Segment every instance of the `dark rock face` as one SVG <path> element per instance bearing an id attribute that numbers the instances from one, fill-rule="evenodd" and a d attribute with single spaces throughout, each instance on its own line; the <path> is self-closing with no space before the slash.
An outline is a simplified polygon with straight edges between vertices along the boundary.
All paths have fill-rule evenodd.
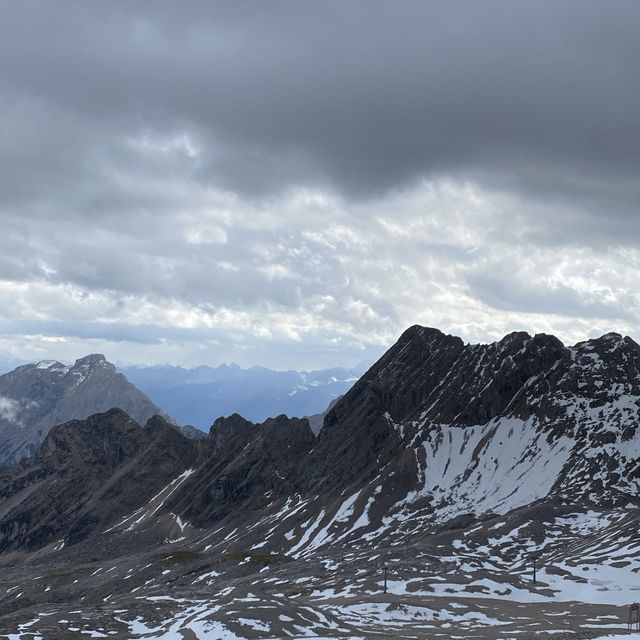
<path id="1" fill-rule="evenodd" d="M 19 466 L 0 472 L 0 552 L 18 548 L 33 550 L 64 538 L 67 544 L 72 544 L 105 527 L 116 519 L 140 507 L 197 458 L 196 444 L 181 433 L 179 429 L 157 416 L 142 427 L 121 410 L 115 409 L 106 413 L 95 415 L 84 421 L 73 421 L 56 427 L 47 435 L 35 457 L 23 460 Z"/>
<path id="2" fill-rule="evenodd" d="M 523 332 L 511 333 L 497 343 L 485 345 L 464 345 L 460 339 L 429 328 L 414 326 L 407 330 L 396 343 L 327 414 L 319 439 L 305 466 L 309 470 L 303 483 L 307 490 L 315 492 L 339 492 L 352 485 L 361 486 L 376 476 L 386 464 L 398 465 L 411 437 L 419 459 L 418 445 L 440 433 L 440 425 L 457 428 L 465 428 L 513 418 L 531 422 L 532 434 L 544 430 L 553 441 L 562 436 L 575 438 L 576 464 L 568 463 L 563 491 L 570 492 L 573 484 L 586 494 L 593 483 L 587 477 L 602 465 L 612 470 L 609 479 L 619 484 L 638 475 L 638 466 L 631 457 L 621 460 L 615 451 L 607 451 L 606 444 L 619 446 L 634 437 L 640 397 L 640 346 L 631 339 L 613 333 L 566 348 L 556 337 L 541 334 L 532 337 Z M 487 432 L 478 453 L 489 447 L 492 435 Z M 584 453 L 597 450 L 599 454 L 587 464 Z M 624 491 L 619 500 L 628 500 L 629 494 Z M 579 483 L 576 475 L 578 466 L 582 469 Z"/>
<path id="3" fill-rule="evenodd" d="M 268 420 L 258 426 L 235 414 L 227 418 L 219 418 L 212 427 L 207 440 L 207 460 L 167 505 L 167 509 L 183 514 L 192 523 L 200 526 L 214 522 L 236 509 L 248 511 L 261 509 L 278 497 L 295 493 L 299 487 L 300 467 L 316 440 L 307 421 L 294 418 L 290 419 L 283 415 Z"/>
<path id="4" fill-rule="evenodd" d="M 180 489 L 158 507 L 158 514 L 179 513 L 197 526 L 213 523 L 231 513 L 258 511 L 279 497 L 296 492 L 301 463 L 316 441 L 307 421 L 279 416 L 256 426 L 237 415 L 218 419 L 206 438 L 191 439 L 177 427 L 155 415 L 143 428 L 121 410 L 114 409 L 81 421 L 73 421 L 54 427 L 46 437 L 34 457 L 25 459 L 14 468 L 0 470 L 0 553 L 19 550 L 32 551 L 56 543 L 75 544 L 110 527 L 138 510 L 187 470 L 192 474 Z"/>
<path id="5" fill-rule="evenodd" d="M 0 377 L 0 466 L 13 464 L 25 456 L 34 454 L 38 446 L 53 426 L 74 419 L 84 419 L 91 415 L 117 407 L 127 412 L 134 420 L 143 424 L 154 415 L 162 415 L 171 422 L 169 417 L 121 374 L 102 355 L 94 354 L 77 360 L 71 368 L 57 362 L 44 362 L 22 366 Z"/>
<path id="6" fill-rule="evenodd" d="M 399 442 L 384 415 L 387 411 L 391 416 L 404 418 L 415 414 L 443 380 L 464 349 L 461 338 L 447 336 L 438 330 L 414 326 L 402 334 L 398 341 L 354 386 L 327 414 L 318 444 L 312 454 L 311 472 L 307 478 L 308 488 L 325 490 L 341 488 L 359 476 L 366 480 L 379 471 L 381 457 L 387 459 L 398 453 Z"/>
<path id="7" fill-rule="evenodd" d="M 541 334 L 532 337 L 523 332 L 509 334 L 499 342 L 488 345 L 467 345 L 438 388 L 427 400 L 429 404 L 428 417 L 435 421 L 465 426 L 484 423 L 511 410 L 518 393 L 530 378 L 546 372 L 563 356 L 565 350 L 561 342 L 554 337 Z M 528 415 L 529 407 L 524 407 L 524 414 Z"/>

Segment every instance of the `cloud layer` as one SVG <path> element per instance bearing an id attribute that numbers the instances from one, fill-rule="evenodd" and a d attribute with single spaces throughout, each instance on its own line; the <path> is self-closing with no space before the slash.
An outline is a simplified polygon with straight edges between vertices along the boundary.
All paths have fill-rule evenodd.
<path id="1" fill-rule="evenodd" d="M 635 2 L 370 2 L 189 3 L 189 11 L 175 3 L 25 2 L 5 7 L 0 33 L 0 347 L 24 357 L 51 356 L 68 359 L 99 348 L 113 359 L 189 363 L 227 361 L 301 367 L 347 364 L 375 356 L 409 323 L 430 324 L 472 340 L 494 339 L 513 329 L 554 332 L 569 342 L 612 329 L 640 336 L 637 273 L 639 250 L 640 85 L 637 81 L 639 5 Z"/>

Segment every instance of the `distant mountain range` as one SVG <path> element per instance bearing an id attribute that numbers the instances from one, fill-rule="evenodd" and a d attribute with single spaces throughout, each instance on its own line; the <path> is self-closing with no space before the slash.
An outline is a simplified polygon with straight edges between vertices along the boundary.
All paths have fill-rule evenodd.
<path id="1" fill-rule="evenodd" d="M 254 422 L 262 422 L 268 418 L 282 414 L 299 417 L 323 413 L 332 401 L 345 394 L 368 367 L 364 364 L 351 369 L 335 368 L 306 372 L 290 371 L 279 371 L 263 367 L 242 368 L 234 364 L 224 364 L 217 367 L 200 366 L 192 369 L 169 365 L 144 367 L 140 366 L 119 366 L 120 371 L 155 402 L 173 416 L 180 424 L 191 425 L 207 431 L 216 418 L 237 413 Z"/>
<path id="2" fill-rule="evenodd" d="M 21 365 L 29 363 L 27 361 L 16 357 L 12 354 L 8 352 L 4 351 L 0 351 L 0 375 L 11 371 Z"/>

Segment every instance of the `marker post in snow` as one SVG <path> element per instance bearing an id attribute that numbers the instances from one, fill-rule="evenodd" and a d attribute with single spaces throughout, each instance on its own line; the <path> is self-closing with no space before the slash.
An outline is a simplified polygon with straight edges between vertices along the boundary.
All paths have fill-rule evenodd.
<path id="1" fill-rule="evenodd" d="M 388 593 L 387 592 L 387 567 L 385 564 L 383 568 L 384 574 L 384 594 Z"/>
<path id="2" fill-rule="evenodd" d="M 630 632 L 635 630 L 640 632 L 640 606 L 638 603 L 634 603 L 629 606 L 628 629 Z"/>
<path id="3" fill-rule="evenodd" d="M 537 553 L 533 553 L 530 557 L 533 563 L 533 584 L 536 584 L 537 580 L 537 561 L 539 557 Z"/>

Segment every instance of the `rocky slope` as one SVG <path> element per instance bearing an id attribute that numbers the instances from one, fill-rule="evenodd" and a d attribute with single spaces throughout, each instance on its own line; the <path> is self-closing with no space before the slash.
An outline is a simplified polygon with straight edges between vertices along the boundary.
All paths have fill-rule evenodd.
<path id="1" fill-rule="evenodd" d="M 412 327 L 327 415 L 318 446 L 313 450 L 308 466 L 314 470 L 309 489 L 335 487 L 339 490 L 362 485 L 365 480 L 385 479 L 382 468 L 391 467 L 397 479 L 404 478 L 411 496 L 428 498 L 435 507 L 439 496 L 462 507 L 459 497 L 467 494 L 474 509 L 511 508 L 551 494 L 570 500 L 593 500 L 601 504 L 637 504 L 640 473 L 640 435 L 637 428 L 640 405 L 640 345 L 615 333 L 568 348 L 551 336 L 515 333 L 492 345 L 463 345 L 459 339 L 422 327 Z M 487 494 L 498 482 L 509 495 L 502 502 L 494 491 L 490 501 Z M 543 484 L 524 481 L 543 474 Z M 537 487 L 537 495 L 521 492 Z"/>
<path id="2" fill-rule="evenodd" d="M 296 481 L 299 475 L 299 465 L 315 442 L 315 438 L 306 420 L 290 419 L 283 415 L 256 425 L 235 414 L 227 418 L 220 418 L 213 424 L 207 443 L 207 460 L 188 480 L 168 503 L 166 508 L 181 514 L 188 521 L 198 526 L 214 523 L 231 513 L 259 512 L 264 506 L 266 495 L 271 499 L 289 496 L 298 489 Z"/>
<path id="3" fill-rule="evenodd" d="M 34 457 L 25 459 L 17 467 L 0 471 L 0 553 L 18 549 L 30 551 L 53 545 L 74 544 L 92 534 L 101 532 L 104 527 L 120 517 L 146 503 L 167 484 L 167 478 L 179 477 L 198 457 L 197 442 L 185 437 L 178 428 L 156 415 L 142 428 L 120 409 L 113 409 L 106 413 L 95 415 L 84 421 L 70 421 L 51 430 Z"/>
<path id="4" fill-rule="evenodd" d="M 120 414 L 91 418 L 116 435 L 103 437 L 97 485 L 119 487 L 142 484 L 128 469 L 153 478 L 153 489 L 139 493 L 115 489 L 109 498 L 82 475 L 84 453 L 58 461 L 60 447 L 45 444 L 36 457 L 2 476 L 0 491 L 5 550 L 0 556 L 7 596 L 0 600 L 0 622 L 10 629 L 66 634 L 108 633 L 115 637 L 173 636 L 225 638 L 322 637 L 500 638 L 529 636 L 568 637 L 626 628 L 627 604 L 640 596 L 640 345 L 614 333 L 567 348 L 553 336 L 514 333 L 491 345 L 467 345 L 434 329 L 412 326 L 328 413 L 316 438 L 306 422 L 279 417 L 257 426 L 236 415 L 216 421 L 206 439 L 193 441 L 172 429 L 170 445 L 161 441 L 150 466 L 135 437 L 141 431 Z M 11 535 L 34 512 L 44 513 L 50 537 Z M 48 588 L 57 591 L 56 619 L 30 614 L 51 606 Z M 81 441 L 96 427 L 64 425 Z M 182 451 L 164 472 L 161 451 Z M 73 557 L 78 565 L 69 579 L 59 568 Z M 80 496 L 81 511 L 65 520 L 74 496 Z M 532 554 L 538 558 L 537 583 L 532 582 Z M 388 592 L 383 591 L 383 565 L 388 568 Z M 19 552 L 24 562 L 12 565 Z"/>
<path id="5" fill-rule="evenodd" d="M 72 367 L 53 361 L 24 365 L 0 377 L 0 466 L 14 464 L 23 457 L 33 454 L 52 426 L 74 419 L 83 419 L 93 414 L 117 407 L 123 409 L 136 421 L 144 423 L 154 415 L 161 415 L 172 422 L 173 420 L 121 374 L 116 372 L 116 368 L 101 355 L 93 354 L 77 360 Z"/>

